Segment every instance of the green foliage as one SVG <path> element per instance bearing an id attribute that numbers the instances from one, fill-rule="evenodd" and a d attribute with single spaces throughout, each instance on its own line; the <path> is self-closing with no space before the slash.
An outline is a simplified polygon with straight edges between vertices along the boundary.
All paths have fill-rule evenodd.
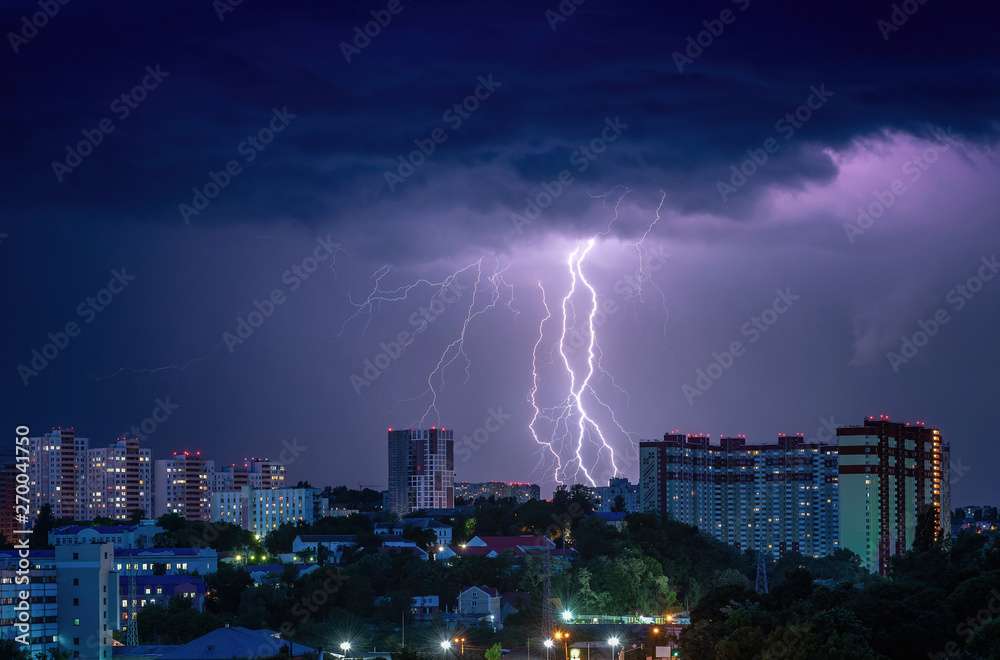
<path id="1" fill-rule="evenodd" d="M 502 654 L 502 650 L 500 644 L 496 643 L 487 649 L 484 654 L 485 660 L 500 660 Z"/>
<path id="2" fill-rule="evenodd" d="M 859 575 L 857 559 L 845 551 L 817 561 L 789 555 L 776 563 L 771 593 L 761 596 L 737 585 L 724 585 L 708 593 L 691 613 L 693 625 L 682 634 L 683 657 L 701 660 L 717 660 L 740 657 L 764 660 L 837 660 L 848 657 L 863 660 L 907 660 L 920 657 L 1000 658 L 1000 617 L 981 615 L 992 606 L 1000 606 L 1000 558 L 995 541 L 958 537 L 949 549 L 933 542 L 894 561 L 890 578 Z"/>
<path id="3" fill-rule="evenodd" d="M 270 533 L 264 540 L 264 544 L 271 554 L 287 553 L 291 552 L 294 539 L 297 535 L 308 534 L 355 534 L 368 538 L 372 536 L 373 525 L 368 517 L 361 515 L 354 515 L 347 517 L 324 517 L 311 524 L 300 524 L 286 523 Z"/>
<path id="4" fill-rule="evenodd" d="M 166 605 L 148 605 L 142 608 L 138 615 L 138 627 L 140 644 L 184 644 L 223 625 L 223 619 L 211 613 L 201 613 L 192 608 L 191 600 L 184 598 L 174 598 Z"/>
<path id="5" fill-rule="evenodd" d="M 0 640 L 0 658 L 8 658 L 12 660 L 29 660 L 29 655 L 24 651 L 22 646 L 13 640 L 8 640 Z"/>
<path id="6" fill-rule="evenodd" d="M 351 509 L 356 509 L 360 511 L 372 511 L 378 509 L 382 502 L 381 492 L 367 488 L 360 490 L 353 490 L 343 486 L 332 488 L 325 488 L 320 495 L 329 498 L 332 507 Z"/>
<path id="7" fill-rule="evenodd" d="M 241 594 L 246 590 L 252 587 L 253 581 L 248 572 L 243 567 L 235 567 L 221 562 L 216 573 L 205 577 L 208 590 L 206 601 L 206 610 L 221 614 L 227 613 L 231 614 L 237 612 L 240 602 Z"/>
<path id="8" fill-rule="evenodd" d="M 221 552 L 233 551 L 248 548 L 258 548 L 259 544 L 250 532 L 235 525 L 219 522 L 190 521 L 176 514 L 165 514 L 157 522 L 165 531 L 154 538 L 155 547 L 209 547 Z"/>

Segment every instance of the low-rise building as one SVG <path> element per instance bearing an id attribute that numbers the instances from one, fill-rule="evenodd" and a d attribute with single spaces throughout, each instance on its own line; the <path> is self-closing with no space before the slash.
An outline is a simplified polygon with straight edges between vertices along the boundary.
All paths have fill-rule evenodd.
<path id="1" fill-rule="evenodd" d="M 318 554 L 320 547 L 324 547 L 330 552 L 330 558 L 333 563 L 340 563 L 344 549 L 357 546 L 357 535 L 339 535 L 305 534 L 296 536 L 292 544 L 292 552 L 296 554 L 307 552 Z"/>
<path id="2" fill-rule="evenodd" d="M 51 656 L 58 652 L 87 660 L 111 660 L 112 632 L 116 626 L 119 614 L 117 573 L 114 569 L 114 549 L 109 543 L 59 547 L 54 550 L 31 550 L 26 558 L 20 557 L 17 550 L 0 550 L 0 639 L 26 641 L 29 653 Z M 24 622 L 21 614 L 22 592 L 27 592 L 30 605 L 30 622 Z M 20 559 L 28 559 L 27 584 L 23 583 L 25 575 L 17 571 Z"/>
<path id="3" fill-rule="evenodd" d="M 318 496 L 319 490 L 312 488 L 282 488 L 252 489 L 247 485 L 238 490 L 220 491 L 212 493 L 212 521 L 225 522 L 239 526 L 262 538 L 282 525 L 289 523 L 313 523 L 318 517 L 322 517 L 326 500 Z"/>
<path id="4" fill-rule="evenodd" d="M 462 618 L 490 625 L 494 631 L 502 630 L 501 607 L 501 597 L 497 589 L 491 587 L 475 585 L 467 588 L 461 592 L 458 597 L 457 613 Z"/>
<path id="5" fill-rule="evenodd" d="M 417 596 L 411 597 L 410 609 L 410 613 L 414 620 L 419 621 L 428 621 L 434 618 L 440 611 L 440 600 L 438 595 L 427 595 L 423 596 Z"/>
<path id="6" fill-rule="evenodd" d="M 175 575 L 192 574 L 205 575 L 217 573 L 218 567 L 218 552 L 210 548 L 136 548 L 134 549 L 121 549 L 116 552 L 116 570 L 124 575 Z"/>
<path id="7" fill-rule="evenodd" d="M 433 518 L 423 517 L 403 518 L 395 523 L 379 523 L 374 526 L 374 532 L 379 535 L 388 535 L 401 536 L 407 528 L 430 530 L 435 534 L 435 544 L 446 546 L 452 544 L 452 527 Z"/>
<path id="8" fill-rule="evenodd" d="M 72 525 L 56 528 L 49 531 L 48 540 L 49 544 L 54 546 L 67 545 L 75 545 L 99 543 L 110 543 L 117 549 L 145 548 L 153 546 L 156 534 L 164 533 L 164 529 L 158 526 L 155 520 L 145 520 L 140 523 L 131 525 L 94 526 Z"/>
<path id="9" fill-rule="evenodd" d="M 206 592 L 206 583 L 202 577 L 194 575 L 178 575 L 138 575 L 134 577 L 134 594 L 132 588 L 133 577 L 119 574 L 120 613 L 119 628 L 124 629 L 128 624 L 130 608 L 134 608 L 136 612 L 141 613 L 142 608 L 148 605 L 167 605 L 176 598 L 185 598 L 190 600 L 194 609 L 203 612 Z"/>

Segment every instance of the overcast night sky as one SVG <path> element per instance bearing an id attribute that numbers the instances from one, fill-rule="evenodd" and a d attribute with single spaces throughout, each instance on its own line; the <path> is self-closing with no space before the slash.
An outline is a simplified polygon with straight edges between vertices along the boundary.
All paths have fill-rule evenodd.
<path id="1" fill-rule="evenodd" d="M 100 446 L 136 426 L 159 457 L 174 448 L 199 448 L 220 462 L 303 447 L 289 463 L 290 480 L 385 486 L 385 427 L 441 424 L 455 429 L 457 479 L 534 481 L 551 490 L 559 454 L 564 481 L 606 480 L 616 467 L 634 481 L 639 476 L 634 442 L 674 429 L 771 441 L 779 431 L 830 439 L 830 428 L 879 414 L 937 425 L 952 445 L 952 504 L 996 503 L 1000 297 L 1000 161 L 1000 44 L 994 3 L 770 3 L 759 0 L 647 3 L 578 0 L 564 3 L 316 2 L 213 1 L 149 3 L 71 1 L 37 28 L 24 18 L 40 11 L 36 2 L 3 3 L 0 72 L 4 88 L 0 259 L 4 266 L 3 423 L 41 430 L 69 424 Z M 575 466 L 576 391 L 590 418 Z"/>

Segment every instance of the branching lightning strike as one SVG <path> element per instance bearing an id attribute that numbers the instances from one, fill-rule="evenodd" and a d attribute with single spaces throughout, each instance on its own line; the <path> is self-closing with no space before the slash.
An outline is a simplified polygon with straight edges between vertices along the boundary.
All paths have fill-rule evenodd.
<path id="1" fill-rule="evenodd" d="M 464 275 L 474 273 L 472 295 L 456 337 L 444 347 L 436 363 L 425 379 L 426 389 L 406 402 L 429 398 L 429 402 L 418 420 L 420 427 L 431 420 L 436 425 L 440 425 L 440 411 L 438 407 L 438 396 L 441 389 L 445 387 L 445 371 L 460 358 L 464 361 L 465 382 L 471 378 L 472 361 L 466 350 L 465 342 L 468 337 L 470 325 L 480 316 L 494 310 L 502 302 L 515 315 L 520 313 L 514 303 L 515 287 L 504 277 L 511 264 L 504 265 L 498 256 L 493 256 L 492 273 L 487 270 L 487 257 L 481 257 L 439 280 L 420 278 L 394 288 L 383 288 L 383 280 L 391 273 L 391 266 L 384 265 L 372 273 L 373 285 L 367 296 L 361 302 L 349 297 L 349 301 L 355 311 L 344 320 L 340 332 L 341 336 L 349 323 L 360 316 L 367 315 L 365 331 L 369 326 L 374 315 L 383 305 L 409 300 L 410 294 L 420 287 L 426 287 L 437 295 L 451 289 L 462 290 L 461 280 Z"/>
<path id="2" fill-rule="evenodd" d="M 559 308 L 561 329 L 556 345 L 568 383 L 568 392 L 556 406 L 544 407 L 539 404 L 540 370 L 538 355 L 545 338 L 545 325 L 554 316 L 548 305 L 544 286 L 538 282 L 545 314 L 538 325 L 538 334 L 532 350 L 532 386 L 528 397 L 533 413 L 528 426 L 532 438 L 541 448 L 540 465 L 545 464 L 550 455 L 553 480 L 560 485 L 570 479 L 596 485 L 595 476 L 601 473 L 617 476 L 620 472 L 619 459 L 608 432 L 594 416 L 591 403 L 601 409 L 615 431 L 628 441 L 631 451 L 628 457 L 635 453 L 635 435 L 624 427 L 613 405 L 599 394 L 595 379 L 597 374 L 630 402 L 630 395 L 604 366 L 602 349 L 599 342 L 597 317 L 601 306 L 597 290 L 586 275 L 585 262 L 600 238 L 610 235 L 620 218 L 621 205 L 631 189 L 625 186 L 617 186 L 609 192 L 591 197 L 607 200 L 615 190 L 620 190 L 613 207 L 613 214 L 605 230 L 576 245 L 566 260 L 570 281 Z M 644 301 L 643 286 L 650 283 L 658 292 L 665 308 L 665 295 L 653 277 L 647 261 L 645 242 L 660 221 L 666 194 L 662 192 L 653 218 L 639 238 L 631 246 L 638 258 L 636 291 L 639 300 Z M 572 339 L 582 339 L 581 348 L 585 345 L 585 366 L 575 368 L 567 347 L 575 343 Z M 575 298 L 585 295 L 587 299 L 585 322 L 577 319 Z M 547 440 L 540 439 L 538 428 L 540 419 L 551 424 L 551 434 Z M 590 461 L 586 457 L 588 447 L 596 448 Z"/>

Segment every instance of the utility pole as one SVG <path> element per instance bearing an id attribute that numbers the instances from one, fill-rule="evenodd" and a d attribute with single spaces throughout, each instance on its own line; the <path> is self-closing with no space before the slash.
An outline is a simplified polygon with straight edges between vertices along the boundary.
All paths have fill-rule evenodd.
<path id="1" fill-rule="evenodd" d="M 756 578 L 755 583 L 755 591 L 760 594 L 766 594 L 769 592 L 767 571 L 767 561 L 763 552 L 759 552 L 757 555 Z"/>
<path id="2" fill-rule="evenodd" d="M 551 551 L 547 544 L 544 555 L 543 578 L 542 629 L 542 639 L 547 639 L 552 634 L 553 626 L 551 600 Z"/>
<path id="3" fill-rule="evenodd" d="M 126 632 L 126 646 L 139 646 L 137 618 L 138 610 L 137 604 L 135 570 L 129 573 L 128 592 L 128 622 Z"/>

